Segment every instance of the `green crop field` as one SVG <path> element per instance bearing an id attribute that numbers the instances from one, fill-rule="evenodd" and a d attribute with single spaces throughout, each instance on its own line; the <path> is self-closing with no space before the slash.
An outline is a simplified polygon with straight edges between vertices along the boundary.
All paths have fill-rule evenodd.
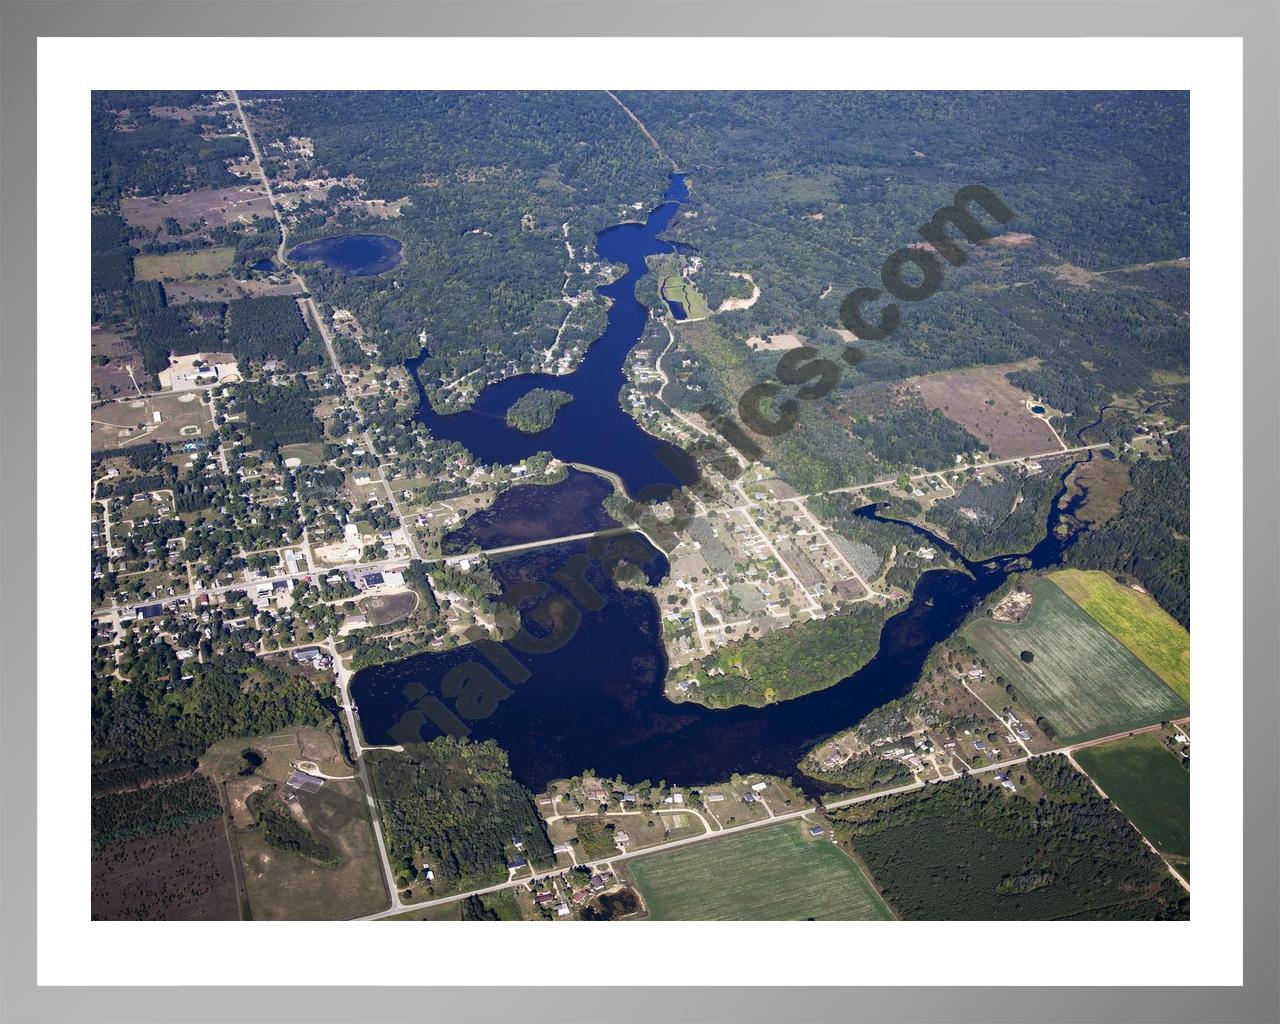
<path id="1" fill-rule="evenodd" d="M 1190 774 L 1179 762 L 1177 756 L 1165 749 L 1159 733 L 1148 733 L 1077 751 L 1074 756 L 1078 764 L 1087 771 L 1113 802 L 1160 851 L 1178 858 L 1190 857 Z"/>
<path id="2" fill-rule="evenodd" d="M 1009 623 L 980 617 L 965 627 L 964 633 L 990 668 L 1014 688 L 1018 699 L 1034 713 L 1046 719 L 1061 741 L 1068 743 L 1097 738 L 1188 714 L 1188 704 L 1054 583 L 1039 577 L 1029 584 L 1034 604 L 1025 622 Z M 1020 658 L 1023 651 L 1029 651 L 1034 659 L 1029 663 Z"/>
<path id="3" fill-rule="evenodd" d="M 888 920 L 892 915 L 855 861 L 825 839 L 811 840 L 797 822 L 751 830 L 742 835 L 714 839 L 681 849 L 635 858 L 626 868 L 654 920 Z"/>
<path id="4" fill-rule="evenodd" d="M 1186 701 L 1190 700 L 1190 634 L 1150 597 L 1123 586 L 1105 572 L 1072 570 L 1054 572 L 1049 578 Z"/>

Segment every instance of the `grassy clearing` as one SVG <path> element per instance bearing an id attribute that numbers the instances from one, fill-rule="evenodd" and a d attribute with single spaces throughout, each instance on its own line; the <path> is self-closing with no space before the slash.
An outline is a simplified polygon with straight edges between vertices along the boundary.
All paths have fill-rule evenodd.
<path id="1" fill-rule="evenodd" d="M 825 839 L 811 840 L 797 823 L 791 822 L 632 860 L 626 870 L 643 897 L 653 920 L 890 920 L 890 912 L 854 860 Z"/>
<path id="2" fill-rule="evenodd" d="M 234 247 L 222 246 L 160 254 L 146 254 L 135 256 L 135 278 L 139 280 L 184 280 L 202 275 L 210 277 L 224 274 L 230 268 L 235 252 Z"/>
<path id="3" fill-rule="evenodd" d="M 706 299 L 697 288 L 677 271 L 665 273 L 659 283 L 659 293 L 665 301 L 679 303 L 683 307 L 686 319 L 697 319 L 709 316 L 710 312 Z"/>
<path id="4" fill-rule="evenodd" d="M 1185 715 L 1189 710 L 1187 703 L 1055 584 L 1043 577 L 1030 582 L 1034 605 L 1024 623 L 1006 623 L 980 617 L 965 627 L 965 634 L 991 670 L 1014 686 L 1018 700 L 1051 725 L 1060 740 L 1069 743 L 1095 738 Z M 1026 662 L 1021 653 L 1030 652 L 1034 660 Z"/>
<path id="5" fill-rule="evenodd" d="M 1075 511 L 1075 517 L 1085 523 L 1094 524 L 1109 521 L 1118 514 L 1121 500 L 1130 487 L 1131 479 L 1129 466 L 1119 461 L 1095 457 L 1078 466 L 1068 477 L 1068 489 L 1066 497 L 1070 499 L 1083 492 L 1085 498 Z"/>
<path id="6" fill-rule="evenodd" d="M 312 834 L 341 860 L 336 867 L 317 864 L 299 854 L 268 845 L 260 830 L 247 831 L 238 836 L 249 903 L 255 920 L 341 920 L 362 916 L 385 908 L 387 901 L 363 793 L 356 781 L 328 782 L 315 793 L 294 794 Z"/>
<path id="7" fill-rule="evenodd" d="M 1072 570 L 1055 572 L 1049 578 L 1093 618 L 1186 701 L 1190 700 L 1190 634 L 1150 597 L 1123 586 L 1104 572 Z"/>
<path id="8" fill-rule="evenodd" d="M 1190 774 L 1164 746 L 1162 736 L 1157 733 L 1147 733 L 1075 752 L 1075 759 L 1093 778 L 1113 802 L 1160 851 L 1182 859 L 1190 856 Z"/>
<path id="9" fill-rule="evenodd" d="M 335 867 L 319 864 L 298 853 L 268 845 L 247 803 L 264 784 L 276 783 L 278 792 L 286 792 L 284 784 L 298 761 L 314 761 L 323 773 L 334 776 L 348 776 L 354 772 L 341 753 L 335 731 L 305 726 L 262 737 L 249 737 L 217 743 L 201 758 L 201 771 L 223 782 L 234 825 L 251 912 L 254 920 L 343 920 L 382 910 L 388 904 L 364 793 L 357 779 L 329 780 L 316 792 L 289 791 L 294 798 L 289 811 L 338 861 Z"/>

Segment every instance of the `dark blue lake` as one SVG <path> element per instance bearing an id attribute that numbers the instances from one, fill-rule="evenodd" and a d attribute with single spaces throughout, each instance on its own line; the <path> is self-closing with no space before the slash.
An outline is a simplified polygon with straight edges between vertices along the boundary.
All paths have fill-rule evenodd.
<path id="1" fill-rule="evenodd" d="M 482 463 L 512 464 L 540 451 L 549 451 L 562 460 L 599 467 L 618 475 L 630 496 L 657 497 L 698 478 L 696 464 L 683 450 L 645 432 L 619 404 L 618 395 L 626 380 L 623 370 L 625 358 L 644 330 L 650 311 L 634 297 L 637 281 L 647 272 L 646 255 L 676 252 L 676 244 L 658 238 L 689 193 L 684 177 L 672 174 L 665 201 L 649 213 L 645 223 L 623 223 L 597 233 L 596 249 L 604 259 L 627 266 L 627 272 L 618 280 L 596 290 L 612 301 L 604 334 L 592 344 L 576 370 L 569 375 L 527 374 L 503 380 L 486 387 L 469 410 L 442 416 L 432 408 L 419 379 L 420 403 L 419 418 L 428 425 L 435 437 L 462 442 Z M 533 436 L 507 426 L 505 412 L 518 399 L 538 386 L 568 392 L 575 400 L 561 408 L 552 427 Z M 416 379 L 421 358 L 408 364 Z"/>
<path id="2" fill-rule="evenodd" d="M 300 244 L 287 252 L 288 260 L 296 262 L 321 262 L 334 271 L 349 276 L 366 276 L 382 274 L 399 265 L 402 259 L 403 247 L 400 241 L 389 236 L 365 234 L 354 234 L 323 238 Z"/>
<path id="3" fill-rule="evenodd" d="M 1066 486 L 1056 496 L 1043 539 L 1029 552 L 976 563 L 966 561 L 950 544 L 923 529 L 912 527 L 957 558 L 964 570 L 933 570 L 922 575 L 909 606 L 886 622 L 877 655 L 857 673 L 828 689 L 765 708 L 714 709 L 668 701 L 662 690 L 667 665 L 661 639 L 659 606 L 647 592 L 618 588 L 594 560 L 584 558 L 588 542 L 556 545 L 494 560 L 492 569 L 506 595 L 549 586 L 576 597 L 578 591 L 552 582 L 583 578 L 605 599 L 602 608 L 571 613 L 567 602 L 548 617 L 543 597 L 516 603 L 530 638 L 546 637 L 553 628 L 573 627 L 568 642 L 545 653 L 524 653 L 513 645 L 505 646 L 529 672 L 486 716 L 470 720 L 473 739 L 494 739 L 509 753 L 513 774 L 536 791 L 551 780 L 593 769 L 607 776 L 695 785 L 721 781 L 733 773 L 766 772 L 795 778 L 813 793 L 824 787 L 798 773 L 796 763 L 817 742 L 856 723 L 871 710 L 909 690 L 932 647 L 951 635 L 983 598 L 995 591 L 1011 572 L 1057 565 L 1074 535 L 1071 514 L 1080 497 L 1060 509 Z M 351 684 L 366 737 L 372 744 L 431 738 L 441 731 L 429 721 L 406 716 L 422 693 L 439 696 L 450 709 L 458 705 L 441 690 L 448 670 L 476 660 L 496 670 L 474 647 L 442 654 L 427 654 L 359 671 Z M 668 572 L 666 558 L 636 535 L 626 535 L 640 553 L 651 584 Z M 876 518 L 874 506 L 857 513 Z"/>
<path id="4" fill-rule="evenodd" d="M 600 476 L 570 468 L 565 479 L 556 484 L 515 486 L 499 495 L 492 506 L 468 517 L 461 527 L 443 537 L 442 550 L 444 554 L 462 553 L 474 548 L 486 549 L 581 534 L 615 527 L 619 525 L 604 509 L 602 503 L 613 491 L 612 483 Z"/>

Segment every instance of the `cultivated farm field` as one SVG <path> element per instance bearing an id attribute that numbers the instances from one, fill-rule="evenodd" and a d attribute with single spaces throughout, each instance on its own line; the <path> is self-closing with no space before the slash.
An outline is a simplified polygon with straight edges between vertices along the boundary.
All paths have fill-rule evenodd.
<path id="1" fill-rule="evenodd" d="M 1053 573 L 1049 578 L 1187 702 L 1190 698 L 1190 634 L 1149 596 L 1121 585 L 1104 572 L 1068 569 Z"/>
<path id="2" fill-rule="evenodd" d="M 809 839 L 798 823 L 791 822 L 634 859 L 625 870 L 641 893 L 652 920 L 888 920 L 892 915 L 856 862 L 826 839 Z"/>
<path id="3" fill-rule="evenodd" d="M 1089 774 L 1113 802 L 1160 851 L 1179 860 L 1188 858 L 1190 851 L 1190 774 L 1179 762 L 1179 758 L 1165 748 L 1161 733 L 1145 733 L 1074 752 L 1075 759 Z"/>
<path id="4" fill-rule="evenodd" d="M 1013 685 L 1020 701 L 1054 728 L 1060 741 L 1071 743 L 1092 739 L 1186 715 L 1189 711 L 1186 701 L 1165 684 L 1152 671 L 1050 580 L 1040 577 L 1029 584 L 1034 604 L 1025 622 L 1008 623 L 980 617 L 965 627 L 965 634 L 991 670 Z M 1020 655 L 1029 651 L 1034 660 L 1027 662 Z"/>
<path id="5" fill-rule="evenodd" d="M 183 250 L 162 254 L 142 254 L 135 257 L 135 277 L 139 280 L 181 280 L 195 277 L 199 275 L 214 276 L 221 275 L 230 267 L 235 251 L 233 247 L 221 246 L 189 250 Z"/>

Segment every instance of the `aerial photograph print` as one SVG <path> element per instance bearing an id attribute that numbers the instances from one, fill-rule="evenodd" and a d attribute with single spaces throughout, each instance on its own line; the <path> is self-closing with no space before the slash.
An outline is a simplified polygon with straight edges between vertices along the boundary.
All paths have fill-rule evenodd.
<path id="1" fill-rule="evenodd" d="M 1189 921 L 1191 916 L 1190 409 L 1190 93 L 1162 91 L 258 91 L 93 91 L 91 105 L 91 913 L 102 921 Z"/>

